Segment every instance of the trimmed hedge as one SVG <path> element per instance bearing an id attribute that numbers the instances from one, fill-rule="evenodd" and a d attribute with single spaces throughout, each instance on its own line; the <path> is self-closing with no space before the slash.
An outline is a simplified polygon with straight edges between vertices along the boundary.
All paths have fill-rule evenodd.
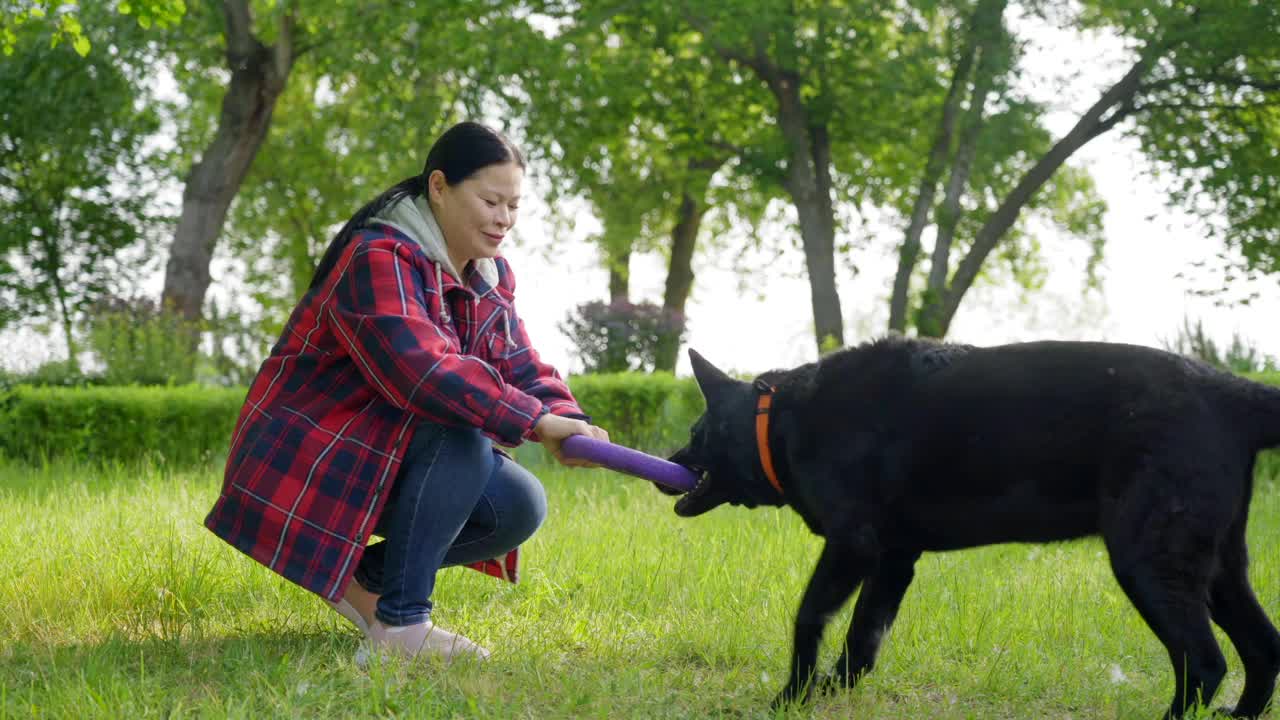
<path id="1" fill-rule="evenodd" d="M 149 460 L 183 465 L 225 458 L 234 424 L 246 394 L 246 388 L 223 388 L 191 385 L 168 387 L 37 387 L 21 385 L 0 393 L 0 455 L 36 464 L 56 457 L 74 457 L 94 462 Z M 678 379 L 668 374 L 625 374 L 570 377 L 571 388 L 595 423 L 607 429 L 615 442 L 661 454 L 682 446 L 689 428 L 703 408 L 701 396 L 692 379 Z"/>
<path id="2" fill-rule="evenodd" d="M 574 376 L 569 379 L 570 388 L 583 408 L 592 418 L 592 423 L 609 431 L 612 442 L 658 454 L 668 453 L 682 446 L 687 441 L 690 427 L 706 407 L 701 394 L 692 378 L 677 378 L 665 371 L 651 374 L 634 373 L 597 374 Z"/>
<path id="3" fill-rule="evenodd" d="M 0 454 L 33 463 L 56 457 L 74 457 L 96 462 L 147 459 L 163 463 L 190 464 L 225 456 L 227 445 L 246 392 L 245 388 L 221 388 L 189 385 L 169 387 L 87 387 L 73 388 L 18 386 L 0 395 Z"/>
<path id="4" fill-rule="evenodd" d="M 73 457 L 92 462 L 131 462 L 141 459 L 182 465 L 220 460 L 225 455 L 234 423 L 246 394 L 246 389 L 199 386 L 155 387 L 43 387 L 19 386 L 0 393 L 0 455 L 35 464 L 56 457 Z M 615 442 L 663 456 L 685 443 L 689 427 L 705 407 L 693 379 L 674 377 L 668 373 L 624 373 L 574 376 L 569 379 L 571 388 L 596 425 L 606 428 Z M 1280 478 L 1280 451 L 1267 451 L 1258 456 L 1258 477 Z M 1252 379 L 1280 386 L 1280 373 L 1250 375 Z M 540 448 L 525 446 L 517 457 L 541 456 Z"/>

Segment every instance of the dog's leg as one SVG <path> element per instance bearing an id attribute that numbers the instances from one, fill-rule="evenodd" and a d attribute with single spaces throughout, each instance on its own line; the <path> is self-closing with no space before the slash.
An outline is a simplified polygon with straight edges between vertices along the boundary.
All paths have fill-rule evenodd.
<path id="1" fill-rule="evenodd" d="M 1212 537 L 1194 537 L 1184 528 L 1186 517 L 1170 517 L 1170 513 L 1155 511 L 1147 514 L 1142 523 L 1114 536 L 1107 534 L 1106 539 L 1114 572 L 1120 585 L 1148 625 L 1166 647 L 1175 672 L 1175 694 L 1166 718 L 1181 718 L 1186 710 L 1198 703 L 1208 705 L 1226 672 L 1226 663 L 1210 627 L 1207 603 L 1210 565 L 1215 560 L 1202 550 L 1212 547 Z"/>
<path id="2" fill-rule="evenodd" d="M 792 663 L 788 683 L 773 702 L 775 707 L 799 700 L 806 700 L 811 692 L 819 647 L 823 630 L 831 615 L 843 605 L 866 574 L 871 562 L 848 547 L 828 539 L 804 594 L 796 619 Z"/>
<path id="3" fill-rule="evenodd" d="M 836 663 L 834 681 L 846 687 L 852 687 L 860 677 L 872 669 L 881 643 L 895 619 L 901 602 L 914 576 L 914 565 L 920 556 L 919 552 L 904 553 L 885 553 L 881 558 L 876 570 L 864 583 L 859 595 L 848 631 L 844 649 Z"/>
<path id="4" fill-rule="evenodd" d="M 1207 608 L 1202 600 L 1203 592 L 1192 592 L 1169 586 L 1170 569 L 1157 570 L 1147 567 L 1131 567 L 1115 570 L 1120 584 L 1148 625 L 1166 647 L 1175 673 L 1175 694 L 1166 718 L 1181 718 L 1185 711 L 1198 703 L 1208 705 L 1226 673 L 1226 662 L 1210 628 Z"/>
<path id="5" fill-rule="evenodd" d="M 1245 687 L 1235 707 L 1223 711 L 1234 717 L 1252 718 L 1262 714 L 1273 694 L 1280 669 L 1280 635 L 1259 604 L 1249 581 L 1247 571 L 1248 559 L 1244 532 L 1246 509 L 1233 526 L 1219 555 L 1219 568 L 1211 586 L 1209 606 L 1212 620 L 1224 630 L 1239 653 L 1246 672 Z"/>

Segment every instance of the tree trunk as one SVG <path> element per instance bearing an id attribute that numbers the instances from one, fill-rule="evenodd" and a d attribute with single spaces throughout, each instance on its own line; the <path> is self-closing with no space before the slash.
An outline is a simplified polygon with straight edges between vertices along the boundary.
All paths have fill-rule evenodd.
<path id="1" fill-rule="evenodd" d="M 629 246 L 623 249 L 606 251 L 608 255 L 609 279 L 609 294 L 611 303 L 620 302 L 624 303 L 629 301 L 629 265 L 631 254 L 631 248 Z"/>
<path id="2" fill-rule="evenodd" d="M 997 71 L 995 59 L 1000 38 L 1001 17 L 990 18 L 977 29 L 983 36 L 977 48 L 979 59 L 975 72 L 974 85 L 942 201 L 935 213 L 936 238 L 931 260 L 924 306 L 916 324 L 920 335 L 928 337 L 941 337 L 942 330 L 932 309 L 937 307 L 936 302 L 945 292 L 950 270 L 950 253 L 961 212 L 960 203 L 966 189 L 977 150 L 978 142 L 985 124 L 985 104 L 992 87 Z M 1001 0 L 997 9 L 1002 14 L 1005 3 Z"/>
<path id="3" fill-rule="evenodd" d="M 707 207 L 687 189 L 683 192 L 676 223 L 672 231 L 671 253 L 663 297 L 663 312 L 669 316 L 679 316 L 682 324 L 688 298 L 694 281 L 692 259 L 701 222 Z M 678 334 L 664 337 L 658 343 L 655 360 L 655 369 L 674 372 L 680 345 Z"/>
<path id="4" fill-rule="evenodd" d="M 1144 53 L 1123 77 L 1104 93 L 1081 117 L 1072 129 L 1049 150 L 1018 182 L 975 236 L 973 245 L 958 267 L 945 293 L 922 312 L 932 313 L 940 329 L 939 337 L 945 336 L 964 295 L 971 286 L 986 258 L 1017 219 L 1021 211 L 1043 185 L 1070 156 L 1093 139 L 1110 130 L 1132 111 L 1132 102 L 1144 76 L 1156 58 L 1154 54 Z"/>
<path id="5" fill-rule="evenodd" d="M 61 232 L 44 234 L 42 241 L 46 246 L 45 256 L 49 264 L 47 270 L 53 290 L 60 322 L 67 348 L 68 360 L 68 366 L 78 372 L 79 367 L 76 344 L 74 340 L 73 325 L 70 309 L 68 305 L 68 293 L 60 275 L 62 263 L 59 241 Z"/>
<path id="6" fill-rule="evenodd" d="M 910 290 L 910 279 L 915 267 L 920 249 L 920 239 L 928 222 L 929 212 L 933 205 L 936 189 L 950 151 L 956 116 L 963 89 L 967 84 L 974 54 L 976 29 L 971 22 L 964 49 L 956 64 L 943 106 L 938 128 L 925 168 L 900 251 L 900 257 L 891 297 L 888 330 L 905 333 Z"/>
<path id="7" fill-rule="evenodd" d="M 72 321 L 67 303 L 67 295 L 65 287 L 55 271 L 54 276 L 54 282 L 62 323 L 62 328 L 67 348 L 69 367 L 79 369 L 76 345 L 74 339 Z"/>
<path id="8" fill-rule="evenodd" d="M 781 67 L 768 56 L 767 45 L 760 37 L 755 38 L 752 52 L 720 45 L 714 39 L 717 35 L 713 28 L 696 14 L 686 12 L 688 22 L 710 39 L 720 57 L 751 69 L 768 87 L 778 103 L 778 120 L 788 146 L 787 174 L 784 184 L 797 210 L 810 285 L 816 344 L 820 353 L 844 344 L 842 311 L 835 281 L 834 245 L 835 221 L 830 170 L 830 144 L 825 123 L 812 120 L 802 97 L 798 73 Z"/>
<path id="9" fill-rule="evenodd" d="M 629 263 L 631 255 L 631 248 L 629 244 L 617 248 L 611 243 L 605 241 L 603 249 L 609 274 L 609 296 L 611 305 L 629 303 Z M 604 368 L 606 372 L 618 372 L 626 370 L 630 364 L 628 359 L 630 346 L 626 336 L 626 329 L 610 324 L 606 336 L 605 361 Z"/>
<path id="10" fill-rule="evenodd" d="M 798 79 L 792 74 L 768 65 L 763 70 L 765 79 L 779 103 L 779 121 L 788 144 L 788 170 L 785 184 L 797 211 L 810 286 L 816 345 L 821 353 L 844 345 L 842 310 L 835 281 L 834 256 L 834 207 L 831 194 L 830 159 L 830 142 L 825 126 L 811 123 L 808 111 L 801 98 Z"/>
<path id="11" fill-rule="evenodd" d="M 225 34 L 231 81 L 222 103 L 216 135 L 192 168 L 183 192 L 183 204 L 166 268 L 161 304 L 180 313 L 185 320 L 195 322 L 201 318 L 203 302 L 210 283 L 210 262 L 228 210 L 268 133 L 275 104 L 285 86 L 294 58 L 292 42 L 294 18 L 291 10 L 286 14 L 276 43 L 272 46 L 263 45 L 253 34 L 248 0 L 224 0 Z"/>

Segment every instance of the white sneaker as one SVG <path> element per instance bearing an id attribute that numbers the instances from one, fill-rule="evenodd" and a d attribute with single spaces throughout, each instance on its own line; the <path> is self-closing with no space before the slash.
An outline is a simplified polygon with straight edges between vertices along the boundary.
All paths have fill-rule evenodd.
<path id="1" fill-rule="evenodd" d="M 433 656 L 442 658 L 447 662 L 461 656 L 470 656 L 480 660 L 489 659 L 490 652 L 464 636 L 442 629 L 430 622 L 406 626 L 387 626 L 376 619 L 370 622 L 366 633 L 367 641 L 363 643 L 355 658 L 358 665 L 365 666 L 372 652 L 409 658 L 424 656 Z"/>
<path id="2" fill-rule="evenodd" d="M 348 598 L 354 598 L 360 606 L 367 607 L 376 606 L 378 596 L 368 591 L 353 578 L 347 586 L 342 598 L 334 602 L 325 601 L 331 608 L 353 624 L 361 633 L 367 635 L 369 623 L 372 618 L 372 609 L 369 617 L 365 617 L 360 611 Z"/>
<path id="3" fill-rule="evenodd" d="M 369 630 L 368 624 L 363 616 L 344 598 L 334 602 L 328 602 L 329 606 L 349 621 L 363 634 L 367 635 Z"/>

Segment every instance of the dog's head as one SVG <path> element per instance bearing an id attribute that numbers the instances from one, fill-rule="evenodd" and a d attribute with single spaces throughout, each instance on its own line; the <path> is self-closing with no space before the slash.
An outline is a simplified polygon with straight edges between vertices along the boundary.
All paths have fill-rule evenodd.
<path id="1" fill-rule="evenodd" d="M 689 350 L 695 378 L 706 402 L 706 411 L 692 426 L 689 443 L 670 457 L 670 461 L 689 467 L 700 474 L 701 480 L 694 489 L 683 495 L 675 506 L 675 512 L 682 517 L 698 516 L 724 503 L 751 507 L 780 504 L 780 497 L 761 472 L 755 438 L 757 392 L 752 384 L 736 380 L 716 368 L 695 351 Z"/>

